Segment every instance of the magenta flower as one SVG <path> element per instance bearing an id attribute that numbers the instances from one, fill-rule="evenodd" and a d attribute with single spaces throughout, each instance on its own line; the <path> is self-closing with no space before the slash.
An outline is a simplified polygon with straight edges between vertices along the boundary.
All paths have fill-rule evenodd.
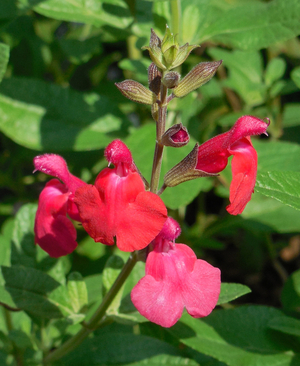
<path id="1" fill-rule="evenodd" d="M 116 239 L 117 246 L 123 251 L 131 251 L 143 249 L 156 237 L 161 230 L 167 217 L 167 211 L 163 202 L 156 194 L 146 191 L 143 180 L 139 174 L 133 161 L 131 153 L 124 143 L 119 140 L 115 140 L 105 149 L 105 156 L 109 163 L 114 163 L 114 169 L 106 168 L 97 177 L 94 185 L 85 185 L 76 190 L 74 201 L 78 207 L 81 220 L 83 226 L 90 236 L 97 242 L 109 245 L 113 245 Z"/>
<path id="2" fill-rule="evenodd" d="M 171 218 L 168 218 L 161 232 L 154 240 L 154 250 L 148 255 L 146 263 L 146 276 L 141 279 L 133 289 L 131 293 L 132 302 L 140 313 L 149 320 L 164 327 L 171 327 L 178 321 L 182 314 L 184 307 L 192 317 L 199 318 L 209 315 L 216 305 L 219 297 L 221 281 L 220 280 L 220 270 L 212 266 L 204 260 L 197 259 L 195 253 L 187 246 L 183 244 L 175 244 L 175 239 L 180 233 L 180 229 L 178 223 Z"/>
<path id="3" fill-rule="evenodd" d="M 76 237 L 77 237 L 76 230 L 73 225 L 67 214 L 74 220 L 80 221 L 79 212 L 73 201 L 75 190 L 79 187 L 86 184 L 78 178 L 71 174 L 64 159 L 58 155 L 52 154 L 45 154 L 34 158 L 35 171 L 38 170 L 50 175 L 54 176 L 60 179 L 63 183 L 56 179 L 50 180 L 42 191 L 39 198 L 38 209 L 36 214 L 34 230 L 35 234 L 35 242 L 52 257 L 57 258 L 68 254 L 74 251 L 77 246 Z"/>
<path id="4" fill-rule="evenodd" d="M 248 116 L 244 116 L 239 118 L 232 128 L 227 132 L 219 135 L 209 140 L 198 147 L 198 161 L 195 169 L 209 173 L 219 173 L 227 166 L 228 158 L 233 155 L 232 164 L 231 162 L 233 179 L 230 188 L 230 205 L 227 206 L 227 210 L 230 214 L 235 215 L 242 213 L 246 205 L 250 200 L 255 186 L 257 170 L 257 154 L 251 143 L 250 136 L 265 133 L 268 126 L 269 125 L 256 117 Z"/>

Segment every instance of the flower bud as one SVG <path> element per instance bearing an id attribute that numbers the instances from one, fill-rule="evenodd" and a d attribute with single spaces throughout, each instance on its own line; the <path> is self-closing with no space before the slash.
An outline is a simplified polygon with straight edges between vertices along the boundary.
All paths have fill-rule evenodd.
<path id="1" fill-rule="evenodd" d="M 177 86 L 179 82 L 180 78 L 180 74 L 174 71 L 170 71 L 172 72 L 167 72 L 164 76 L 162 80 L 162 82 L 167 88 L 171 89 Z"/>
<path id="2" fill-rule="evenodd" d="M 198 158 L 198 151 L 199 145 L 197 143 L 192 151 L 180 162 L 169 171 L 168 171 L 164 177 L 164 182 L 165 186 L 170 187 L 174 187 L 183 182 L 202 177 L 216 176 L 217 174 L 206 173 L 206 172 L 196 169 Z"/>
<path id="3" fill-rule="evenodd" d="M 174 125 L 166 131 L 163 135 L 161 139 L 161 143 L 165 146 L 180 147 L 185 146 L 189 141 L 189 135 L 187 129 L 181 123 L 179 124 Z"/>
<path id="4" fill-rule="evenodd" d="M 153 63 L 151 63 L 148 69 L 148 79 L 149 87 L 150 91 L 151 91 L 157 95 L 160 93 L 161 81 L 161 73 L 158 69 L 156 65 Z"/>
<path id="5" fill-rule="evenodd" d="M 218 61 L 210 62 L 203 62 L 194 67 L 179 83 L 177 87 L 174 89 L 173 94 L 177 97 L 183 97 L 191 92 L 195 90 L 210 80 L 214 75 L 221 64 L 222 60 Z"/>
<path id="6" fill-rule="evenodd" d="M 114 83 L 124 96 L 133 101 L 144 104 L 149 104 L 150 106 L 153 102 L 153 98 L 154 94 L 148 89 L 146 88 L 141 84 L 133 80 L 125 80 L 125 81 L 118 83 Z"/>
<path id="7" fill-rule="evenodd" d="M 198 45 L 191 45 L 191 46 L 187 43 L 180 47 L 175 35 L 174 37 L 167 25 L 166 30 L 164 37 L 162 41 L 160 39 L 156 34 L 152 28 L 151 31 L 151 36 L 149 46 L 142 47 L 142 49 L 146 49 L 149 51 L 150 57 L 157 67 L 161 70 L 170 70 L 182 64 L 186 59 L 194 48 L 199 47 Z"/>

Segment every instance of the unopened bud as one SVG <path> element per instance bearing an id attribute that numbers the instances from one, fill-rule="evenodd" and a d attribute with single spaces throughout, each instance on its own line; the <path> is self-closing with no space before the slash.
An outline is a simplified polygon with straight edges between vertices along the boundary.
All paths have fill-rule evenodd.
<path id="1" fill-rule="evenodd" d="M 133 101 L 144 104 L 149 104 L 150 106 L 153 102 L 153 100 L 154 94 L 148 89 L 141 84 L 136 81 L 132 80 L 125 80 L 125 81 L 118 83 L 114 83 L 124 96 Z"/>
<path id="2" fill-rule="evenodd" d="M 148 79 L 149 87 L 150 91 L 151 91 L 157 95 L 160 93 L 161 81 L 161 73 L 158 69 L 156 65 L 153 63 L 151 63 L 148 69 Z"/>
<path id="3" fill-rule="evenodd" d="M 180 74 L 174 71 L 170 71 L 172 72 L 167 72 L 164 76 L 162 80 L 162 82 L 167 88 L 171 89 L 177 86 L 179 82 L 180 78 Z"/>
<path id="4" fill-rule="evenodd" d="M 174 125 L 166 131 L 163 135 L 161 139 L 161 143 L 165 146 L 180 147 L 185 146 L 189 141 L 189 135 L 187 129 L 181 123 L 179 124 Z"/>
<path id="5" fill-rule="evenodd" d="M 193 150 L 180 162 L 169 171 L 168 171 L 164 177 L 164 184 L 168 187 L 172 187 L 176 186 L 181 183 L 201 177 L 217 176 L 217 174 L 206 173 L 206 172 L 196 169 L 195 168 L 197 164 L 198 158 L 198 149 L 200 145 L 196 144 Z"/>
<path id="6" fill-rule="evenodd" d="M 191 92 L 195 90 L 210 80 L 214 75 L 221 64 L 222 60 L 218 61 L 210 62 L 205 62 L 201 63 L 196 66 L 183 78 L 175 89 L 174 88 L 173 94 L 177 97 L 183 97 Z"/>

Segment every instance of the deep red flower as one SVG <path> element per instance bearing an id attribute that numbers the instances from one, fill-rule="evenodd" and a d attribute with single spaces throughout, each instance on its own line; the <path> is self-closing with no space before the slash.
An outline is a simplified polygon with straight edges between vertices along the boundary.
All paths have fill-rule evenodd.
<path id="1" fill-rule="evenodd" d="M 198 148 L 198 160 L 196 169 L 209 173 L 219 173 L 227 166 L 228 158 L 233 154 L 232 165 L 232 174 L 233 178 L 230 188 L 230 205 L 226 207 L 229 214 L 236 215 L 242 213 L 246 205 L 250 200 L 255 186 L 257 170 L 257 154 L 251 143 L 250 136 L 265 133 L 268 126 L 269 125 L 256 117 L 248 116 L 244 116 L 239 118 L 232 128 L 227 132 L 219 135 L 207 141 Z"/>
<path id="2" fill-rule="evenodd" d="M 96 177 L 95 185 L 88 185 L 80 187 L 76 192 L 74 201 L 78 207 L 83 227 L 94 240 L 109 245 L 113 245 L 116 238 L 116 243 L 119 248 L 124 251 L 131 251 L 143 249 L 155 238 L 160 231 L 167 217 L 167 211 L 165 206 L 161 199 L 155 194 L 145 190 L 144 182 L 138 173 L 130 152 L 124 143 L 119 140 L 115 140 L 105 149 L 105 156 L 109 163 L 114 163 L 114 169 L 106 168 Z"/>
<path id="3" fill-rule="evenodd" d="M 164 327 L 170 327 L 178 321 L 182 314 L 184 307 L 192 317 L 199 318 L 209 315 L 217 303 L 220 291 L 220 270 L 212 266 L 204 260 L 197 259 L 195 253 L 187 246 L 183 244 L 175 244 L 175 239 L 180 233 L 180 229 L 178 224 L 175 220 L 168 218 L 161 232 L 154 241 L 154 250 L 148 255 L 146 263 L 146 276 L 142 278 L 132 290 L 131 295 L 132 302 L 140 313 L 149 320 Z"/>
<path id="4" fill-rule="evenodd" d="M 52 154 L 45 154 L 34 158 L 35 169 L 56 177 L 62 180 L 63 184 L 57 179 L 53 179 L 47 183 L 45 187 L 40 194 L 38 208 L 36 215 L 34 231 L 35 233 L 35 242 L 52 257 L 57 258 L 68 254 L 75 250 L 77 246 L 76 237 L 76 231 L 70 219 L 67 218 L 67 214 L 74 220 L 80 221 L 78 210 L 73 201 L 75 190 L 79 187 L 86 184 L 78 178 L 71 174 L 68 169 L 65 160 L 58 155 Z"/>

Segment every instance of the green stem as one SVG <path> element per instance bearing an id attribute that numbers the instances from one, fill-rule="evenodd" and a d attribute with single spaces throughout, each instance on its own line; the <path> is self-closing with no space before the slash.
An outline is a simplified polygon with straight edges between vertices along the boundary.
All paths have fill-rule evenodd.
<path id="1" fill-rule="evenodd" d="M 60 347 L 49 354 L 45 357 L 44 361 L 44 365 L 48 365 L 57 360 L 61 358 L 65 355 L 73 350 L 79 345 L 80 345 L 85 338 L 92 332 L 96 329 L 100 322 L 105 316 L 106 311 L 122 286 L 134 267 L 137 261 L 137 252 L 133 252 L 124 266 L 122 270 L 114 283 L 110 289 L 105 295 L 101 304 L 92 317 L 79 332 L 72 337 L 68 340 Z"/>
<path id="2" fill-rule="evenodd" d="M 179 0 L 172 0 L 170 3 L 171 6 L 172 32 L 174 35 L 178 35 L 179 38 L 181 34 L 180 30 L 181 20 L 180 21 L 181 13 L 181 1 Z M 180 41 L 180 40 L 181 39 L 177 40 Z"/>

